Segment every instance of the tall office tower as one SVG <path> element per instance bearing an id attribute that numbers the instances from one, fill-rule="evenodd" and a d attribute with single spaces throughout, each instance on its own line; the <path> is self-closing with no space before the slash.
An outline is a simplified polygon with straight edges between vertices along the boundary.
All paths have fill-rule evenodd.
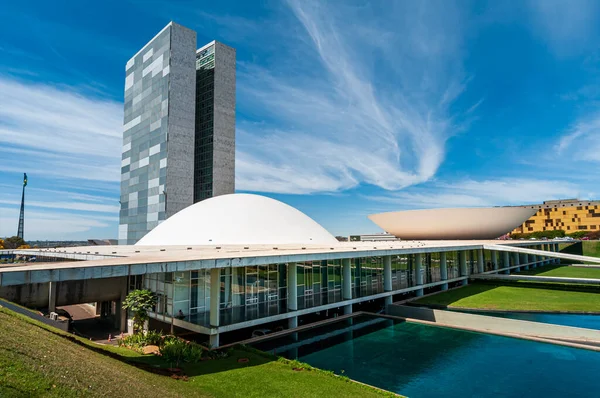
<path id="1" fill-rule="evenodd" d="M 218 42 L 214 41 L 197 50 L 196 58 L 196 133 L 195 156 L 194 191 L 194 203 L 210 197 L 234 192 L 235 174 L 235 74 L 236 54 L 235 49 Z"/>
<path id="2" fill-rule="evenodd" d="M 215 195 L 234 192 L 235 110 L 235 50 L 216 42 L 211 43 L 203 48 L 215 48 L 212 70 L 213 81 L 210 90 L 197 92 L 197 59 L 196 32 L 175 23 L 171 22 L 126 63 L 126 68 L 121 183 L 119 244 L 134 244 L 162 221 L 196 201 Z M 203 171 L 204 180 L 197 177 L 201 172 L 195 153 L 197 147 L 202 147 L 203 156 L 212 159 L 210 170 Z M 210 189 L 210 194 L 202 197 L 195 195 L 195 181 L 205 181 L 203 185 Z M 199 129 L 198 121 L 202 121 L 200 126 L 210 125 L 211 131 L 208 135 L 208 128 Z M 205 107 L 198 108 L 196 101 L 198 95 Z M 201 109 L 206 110 L 205 114 L 197 116 Z M 210 141 L 210 145 L 201 144 Z"/>

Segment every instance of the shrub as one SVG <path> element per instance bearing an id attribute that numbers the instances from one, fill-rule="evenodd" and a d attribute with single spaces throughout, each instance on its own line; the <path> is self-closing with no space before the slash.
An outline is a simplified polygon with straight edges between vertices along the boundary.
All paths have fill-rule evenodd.
<path id="1" fill-rule="evenodd" d="M 156 331 L 152 330 L 143 334 L 145 345 L 156 345 L 158 346 L 162 344 L 164 337 L 162 333 L 162 331 Z"/>
<path id="2" fill-rule="evenodd" d="M 163 344 L 160 348 L 160 352 L 165 360 L 178 364 L 181 362 L 199 362 L 204 354 L 204 349 L 199 344 L 192 342 L 188 342 L 175 338 L 173 339 L 165 339 Z"/>
<path id="3" fill-rule="evenodd" d="M 149 332 L 134 334 L 126 336 L 118 341 L 119 346 L 124 346 L 133 348 L 138 350 L 148 345 L 155 345 L 159 346 L 163 343 L 164 337 L 162 332 L 152 331 L 147 331 Z"/>

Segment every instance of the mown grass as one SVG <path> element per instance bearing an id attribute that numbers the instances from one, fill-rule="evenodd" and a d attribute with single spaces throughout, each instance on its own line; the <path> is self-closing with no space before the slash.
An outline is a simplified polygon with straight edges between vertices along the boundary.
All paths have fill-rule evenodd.
<path id="1" fill-rule="evenodd" d="M 563 277 L 578 278 L 583 278 L 600 279 L 600 268 L 590 268 L 582 267 L 564 266 L 557 265 L 555 266 L 546 266 L 539 268 L 521 271 L 519 274 L 543 276 Z"/>
<path id="2" fill-rule="evenodd" d="M 559 248 L 561 252 L 565 253 L 581 255 L 595 257 L 600 257 L 600 241 L 583 241 L 575 243 L 563 243 L 559 244 Z"/>
<path id="3" fill-rule="evenodd" d="M 416 304 L 441 306 L 451 308 L 464 308 L 488 310 L 570 312 L 600 312 L 600 293 L 536 287 L 502 286 L 476 283 L 460 288 L 422 298 L 416 301 Z"/>
<path id="4" fill-rule="evenodd" d="M 582 241 L 583 247 L 583 254 L 586 256 L 600 257 L 600 241 Z"/>
<path id="5" fill-rule="evenodd" d="M 228 358 L 211 360 L 180 366 L 190 381 L 177 380 L 142 369 L 151 366 L 165 368 L 173 365 L 164 362 L 160 357 L 143 355 L 128 349 L 111 346 L 101 346 L 65 333 L 15 313 L 5 308 L 0 308 L 0 397 L 33 397 L 37 396 L 66 397 L 84 396 L 171 397 L 191 396 L 198 397 L 378 397 L 392 395 L 310 367 L 299 369 L 297 364 L 241 348 L 234 349 Z M 242 358 L 249 359 L 241 364 L 238 360 Z"/>

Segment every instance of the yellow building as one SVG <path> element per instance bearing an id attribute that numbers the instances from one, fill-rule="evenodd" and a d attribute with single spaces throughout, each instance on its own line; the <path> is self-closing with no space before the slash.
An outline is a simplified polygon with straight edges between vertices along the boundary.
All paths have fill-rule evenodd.
<path id="1" fill-rule="evenodd" d="M 538 205 L 521 206 L 525 207 L 538 208 L 537 212 L 520 226 L 514 229 L 511 233 L 530 233 L 542 231 L 564 230 L 567 234 L 579 231 L 587 231 L 592 232 L 600 230 L 600 201 L 584 201 L 576 199 L 567 199 L 565 200 L 558 200 L 546 201 L 542 204 Z"/>

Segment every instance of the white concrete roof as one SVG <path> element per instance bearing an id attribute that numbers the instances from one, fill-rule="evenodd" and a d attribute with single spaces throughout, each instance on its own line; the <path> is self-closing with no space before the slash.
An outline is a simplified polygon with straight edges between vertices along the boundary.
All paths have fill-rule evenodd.
<path id="1" fill-rule="evenodd" d="M 204 200 L 182 210 L 157 226 L 139 241 L 135 246 L 178 245 L 234 245 L 257 244 L 337 244 L 337 239 L 312 219 L 295 208 L 276 200 L 264 196 L 249 194 L 228 194 Z"/>
<path id="2" fill-rule="evenodd" d="M 418 210 L 391 212 L 369 215 L 370 219 L 385 231 L 403 239 L 431 240 L 472 239 L 495 239 L 509 232 L 520 225 L 537 212 L 537 208 L 523 207 L 494 207 L 490 208 L 459 208 Z"/>
<path id="3" fill-rule="evenodd" d="M 200 269 L 238 267 L 254 265 L 323 260 L 390 255 L 479 249 L 498 250 L 531 254 L 582 260 L 593 263 L 600 262 L 600 258 L 584 257 L 552 252 L 543 253 L 536 250 L 527 249 L 528 246 L 560 242 L 552 241 L 474 240 L 472 241 L 403 241 L 381 242 L 341 242 L 330 245 L 312 245 L 292 244 L 288 245 L 206 246 L 136 246 L 132 245 L 73 247 L 50 249 L 30 249 L 13 251 L 23 255 L 85 260 L 83 261 L 51 262 L 0 265 L 0 286 L 57 281 L 114 277 L 150 273 L 195 270 Z"/>

